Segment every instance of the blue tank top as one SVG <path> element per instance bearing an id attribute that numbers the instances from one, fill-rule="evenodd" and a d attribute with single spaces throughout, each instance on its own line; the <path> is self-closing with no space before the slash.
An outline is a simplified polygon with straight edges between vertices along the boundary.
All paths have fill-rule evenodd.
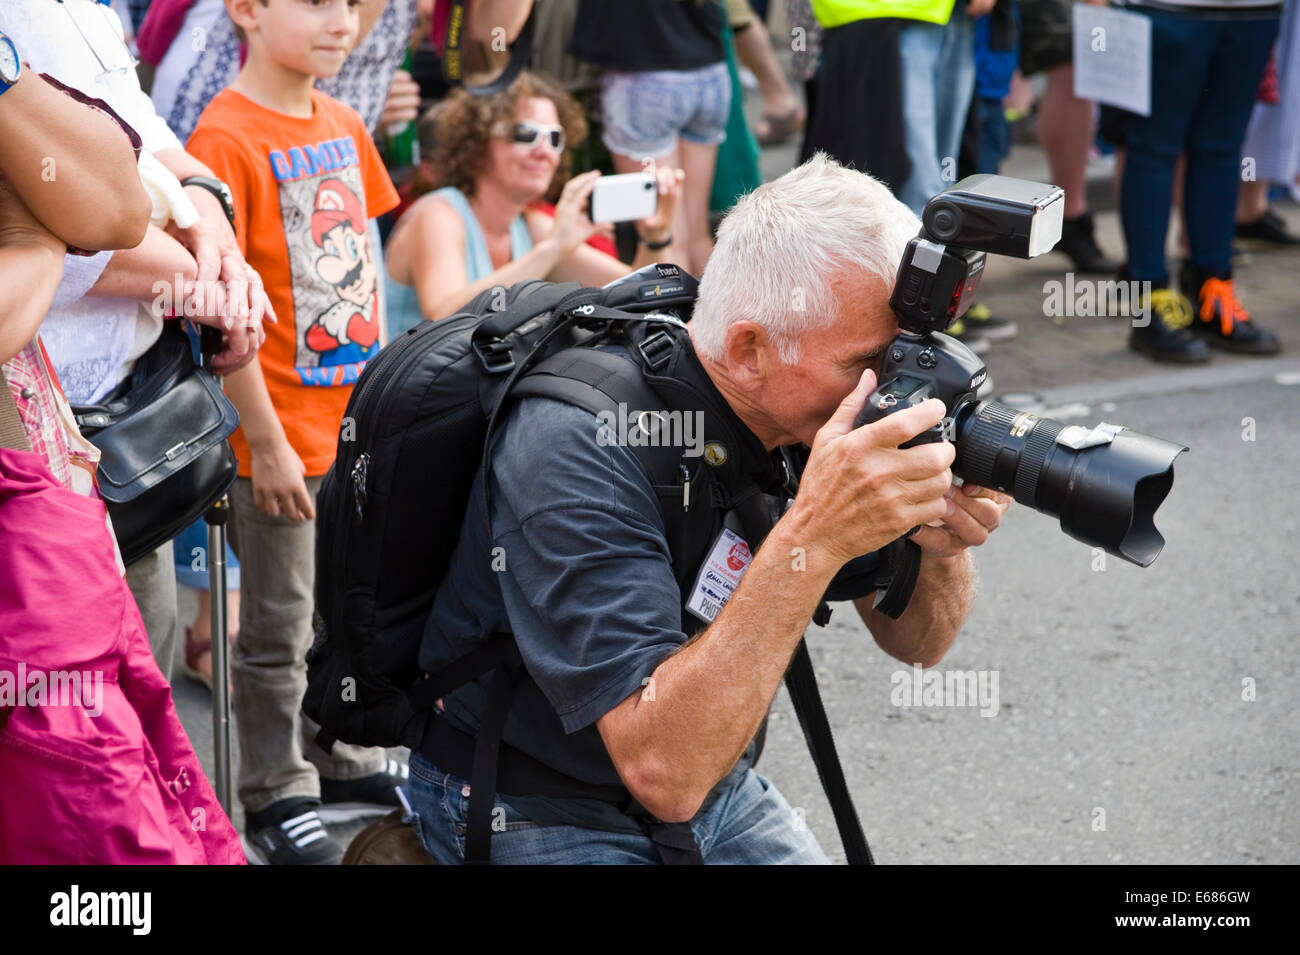
<path id="1" fill-rule="evenodd" d="M 450 203 L 460 216 L 465 226 L 465 264 L 468 282 L 472 284 L 495 271 L 482 230 L 464 194 L 457 187 L 443 187 L 432 194 L 441 197 Z M 532 250 L 533 244 L 525 219 L 521 213 L 510 224 L 511 260 L 517 260 Z"/>

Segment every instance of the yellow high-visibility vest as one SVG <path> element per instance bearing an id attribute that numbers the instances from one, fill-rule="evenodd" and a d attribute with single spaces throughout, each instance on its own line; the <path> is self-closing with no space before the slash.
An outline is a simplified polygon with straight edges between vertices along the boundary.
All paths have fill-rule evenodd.
<path id="1" fill-rule="evenodd" d="M 863 19 L 892 17 L 944 24 L 948 21 L 953 11 L 955 0 L 810 0 L 814 14 L 823 27 L 830 28 Z"/>

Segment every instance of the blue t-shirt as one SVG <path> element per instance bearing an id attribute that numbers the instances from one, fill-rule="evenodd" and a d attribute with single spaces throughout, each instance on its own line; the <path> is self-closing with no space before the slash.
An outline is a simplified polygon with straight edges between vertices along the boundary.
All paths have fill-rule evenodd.
<path id="1" fill-rule="evenodd" d="M 658 499 L 632 448 L 599 441 L 596 416 L 575 406 L 542 398 L 524 398 L 512 408 L 494 439 L 490 468 L 493 539 L 489 541 L 482 508 L 482 471 L 475 483 L 457 549 L 428 620 L 418 662 L 425 671 L 438 670 L 476 647 L 484 635 L 512 632 L 526 667 L 502 735 L 510 745 L 574 779 L 601 785 L 622 785 L 594 723 L 641 687 L 659 664 L 689 639 L 683 627 L 683 596 L 675 579 Z M 636 825 L 611 805 L 595 801 L 511 797 L 510 805 L 533 820 L 637 831 Z M 488 676 L 444 696 L 445 715 L 459 730 L 474 733 L 485 707 Z M 875 554 L 848 564 L 829 594 L 834 600 L 864 595 Z M 725 791 L 753 764 L 753 746 L 713 793 Z"/>

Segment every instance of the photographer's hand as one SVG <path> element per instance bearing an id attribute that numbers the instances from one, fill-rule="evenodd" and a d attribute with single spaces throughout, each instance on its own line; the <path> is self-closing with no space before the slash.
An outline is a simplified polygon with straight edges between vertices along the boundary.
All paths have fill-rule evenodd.
<path id="1" fill-rule="evenodd" d="M 806 526 L 810 543 L 833 560 L 836 569 L 853 558 L 877 550 L 918 525 L 945 518 L 947 502 L 944 495 L 951 487 L 950 465 L 956 452 L 948 441 L 901 449 L 897 446 L 941 421 L 946 411 L 941 400 L 931 399 L 856 429 L 852 425 L 877 381 L 870 369 L 815 438 L 791 513 Z"/>
<path id="2" fill-rule="evenodd" d="M 951 557 L 969 547 L 982 545 L 1000 524 L 1003 515 L 1012 503 L 1012 498 L 1007 494 L 977 485 L 968 483 L 959 488 L 954 486 L 945 495 L 949 502 L 949 513 L 941 520 L 919 528 L 911 539 L 919 545 L 925 554 L 936 557 Z"/>

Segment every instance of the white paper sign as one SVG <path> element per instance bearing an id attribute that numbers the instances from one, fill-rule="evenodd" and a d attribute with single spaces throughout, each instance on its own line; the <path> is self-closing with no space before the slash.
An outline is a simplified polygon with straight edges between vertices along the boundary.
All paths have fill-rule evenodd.
<path id="1" fill-rule="evenodd" d="M 1150 116 L 1151 68 L 1151 22 L 1146 16 L 1084 3 L 1074 3 L 1073 14 L 1074 93 L 1079 98 L 1104 103 L 1144 116 Z"/>

